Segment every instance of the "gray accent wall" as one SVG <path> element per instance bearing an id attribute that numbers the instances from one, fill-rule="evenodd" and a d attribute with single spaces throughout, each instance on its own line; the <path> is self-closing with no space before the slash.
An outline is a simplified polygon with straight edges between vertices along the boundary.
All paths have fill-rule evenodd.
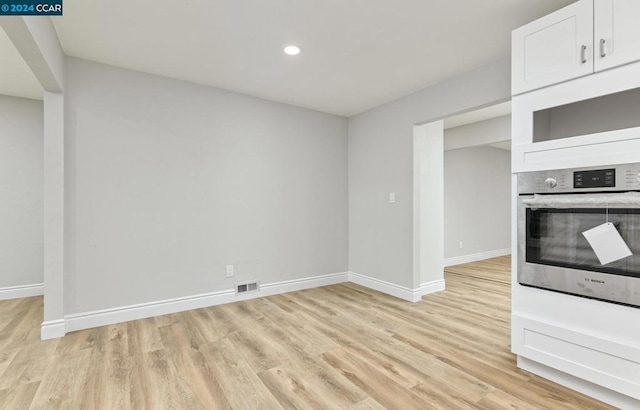
<path id="1" fill-rule="evenodd" d="M 216 89 L 68 57 L 65 97 L 66 158 L 66 247 L 65 314 L 72 314 L 232 289 L 236 281 L 257 280 L 264 284 L 348 271 L 348 225 L 347 122 L 345 118 Z M 235 278 L 225 277 L 225 265 L 235 265 Z"/>
<path id="2" fill-rule="evenodd" d="M 511 151 L 483 146 L 446 151 L 444 156 L 444 257 L 449 258 L 510 248 L 511 234 Z M 463 249 L 458 245 L 463 240 Z"/>
<path id="3" fill-rule="evenodd" d="M 504 59 L 370 110 L 349 119 L 349 263 L 351 271 L 400 286 L 416 289 L 420 283 L 420 275 L 413 274 L 413 126 L 507 100 L 510 96 L 510 63 L 508 59 Z M 388 201 L 389 192 L 396 192 L 396 202 L 392 204 Z"/>
<path id="4" fill-rule="evenodd" d="M 0 95 L 0 288 L 39 284 L 43 283 L 43 143 L 44 138 L 43 123 L 43 105 L 42 101 Z"/>

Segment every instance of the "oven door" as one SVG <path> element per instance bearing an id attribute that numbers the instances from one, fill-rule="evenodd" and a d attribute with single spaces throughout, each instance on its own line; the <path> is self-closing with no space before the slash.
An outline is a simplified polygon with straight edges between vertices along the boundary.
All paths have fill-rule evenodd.
<path id="1" fill-rule="evenodd" d="M 612 196 L 603 194 L 574 194 L 541 196 L 524 195 L 519 197 L 518 216 L 518 280 L 520 284 L 588 297 L 632 305 L 640 307 L 640 203 L 635 204 L 633 200 L 620 201 L 625 203 L 609 203 Z M 614 225 L 630 249 L 633 255 L 603 266 L 582 233 L 608 221 Z"/>

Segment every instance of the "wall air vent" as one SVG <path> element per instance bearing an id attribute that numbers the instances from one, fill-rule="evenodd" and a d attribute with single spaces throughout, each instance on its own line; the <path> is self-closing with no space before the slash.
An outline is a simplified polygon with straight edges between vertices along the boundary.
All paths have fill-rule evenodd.
<path id="1" fill-rule="evenodd" d="M 235 289 L 236 287 L 236 294 L 240 294 L 256 292 L 259 291 L 259 282 L 255 281 L 257 282 L 237 283 Z"/>

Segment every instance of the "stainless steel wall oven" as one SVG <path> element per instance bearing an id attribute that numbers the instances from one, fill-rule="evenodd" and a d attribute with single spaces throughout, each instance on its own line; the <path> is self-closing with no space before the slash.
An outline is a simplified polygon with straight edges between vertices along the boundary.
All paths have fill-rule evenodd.
<path id="1" fill-rule="evenodd" d="M 518 282 L 523 285 L 633 306 L 640 307 L 640 163 L 605 167 L 557 170 L 522 173 L 518 175 Z M 620 248 L 627 246 L 625 257 L 609 262 L 602 263 L 602 255 L 583 233 L 605 224 L 622 237 Z M 616 243 L 604 243 L 617 252 Z"/>

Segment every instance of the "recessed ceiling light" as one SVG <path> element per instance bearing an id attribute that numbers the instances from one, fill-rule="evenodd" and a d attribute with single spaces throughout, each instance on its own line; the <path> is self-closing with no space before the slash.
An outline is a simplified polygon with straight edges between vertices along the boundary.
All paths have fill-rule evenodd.
<path id="1" fill-rule="evenodd" d="M 285 54 L 293 56 L 297 55 L 301 53 L 301 49 L 299 46 L 291 45 L 290 46 L 286 46 L 284 49 Z"/>

